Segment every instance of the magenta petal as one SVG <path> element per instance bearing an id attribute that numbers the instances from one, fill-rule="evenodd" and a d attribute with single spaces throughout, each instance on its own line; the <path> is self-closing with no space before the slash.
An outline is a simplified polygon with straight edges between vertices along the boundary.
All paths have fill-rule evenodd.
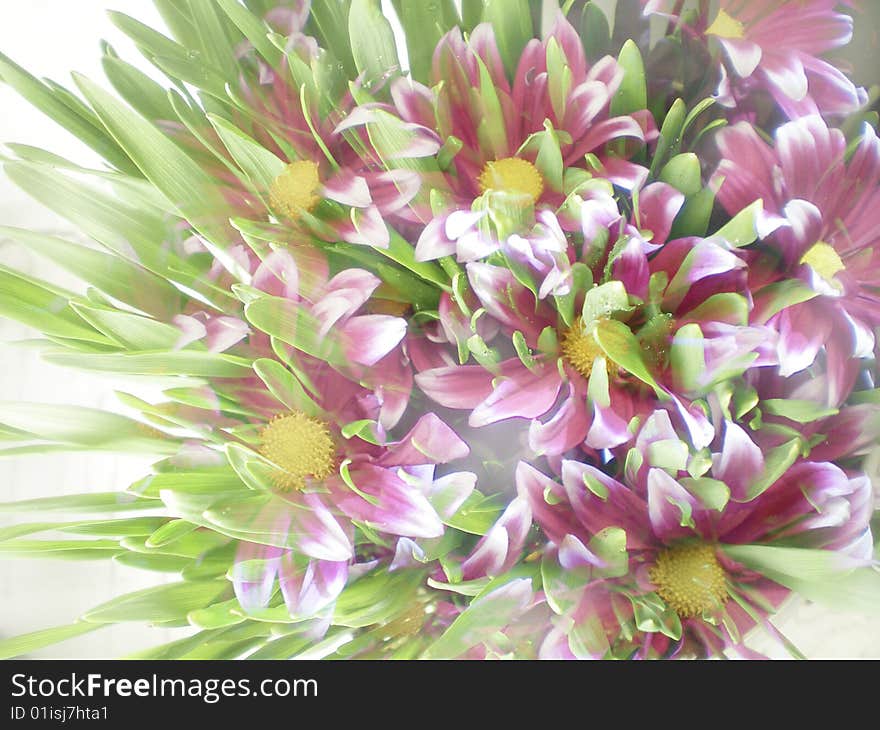
<path id="1" fill-rule="evenodd" d="M 781 376 L 787 377 L 808 367 L 813 363 L 819 350 L 828 338 L 831 328 L 831 320 L 808 306 L 811 301 L 784 309 L 776 319 L 779 334 L 778 349 Z"/>
<path id="2" fill-rule="evenodd" d="M 448 237 L 445 233 L 445 222 L 442 217 L 432 219 L 421 233 L 415 247 L 415 260 L 420 261 L 428 261 L 456 254 L 456 242 Z"/>
<path id="3" fill-rule="evenodd" d="M 384 466 L 392 466 L 447 463 L 454 460 L 466 457 L 470 451 L 466 443 L 449 426 L 433 413 L 428 413 L 421 417 L 409 432 L 398 442 L 389 446 L 378 462 Z"/>
<path id="4" fill-rule="evenodd" d="M 567 159 L 581 158 L 586 154 L 595 150 L 610 141 L 624 137 L 629 137 L 644 141 L 644 132 L 636 120 L 629 116 L 622 116 L 607 119 L 592 125 L 587 133 L 573 145 L 573 150 L 566 155 Z"/>
<path id="5" fill-rule="evenodd" d="M 586 445 L 595 449 L 610 449 L 628 442 L 633 438 L 628 428 L 628 422 L 614 411 L 613 407 L 605 407 L 594 401 L 592 422 L 586 437 Z"/>
<path id="6" fill-rule="evenodd" d="M 653 234 L 651 242 L 655 244 L 664 243 L 667 239 L 673 223 L 685 201 L 685 197 L 681 192 L 669 185 L 658 182 L 649 185 L 642 189 L 638 197 L 639 219 L 639 228 L 650 230 Z"/>
<path id="7" fill-rule="evenodd" d="M 417 195 L 421 186 L 421 179 L 416 171 L 401 169 L 393 169 L 388 171 L 370 175 L 369 182 L 373 199 L 379 210 L 386 215 L 400 211 L 406 207 Z"/>
<path id="8" fill-rule="evenodd" d="M 730 489 L 732 498 L 736 501 L 746 501 L 749 488 L 753 482 L 761 478 L 764 472 L 765 465 L 761 450 L 740 426 L 730 421 L 725 421 L 725 429 L 722 452 L 713 456 L 713 477 L 725 482 Z"/>
<path id="9" fill-rule="evenodd" d="M 324 183 L 323 188 L 324 196 L 343 205 L 361 208 L 366 208 L 373 202 L 368 185 L 365 179 L 346 170 L 342 170 Z"/>
<path id="10" fill-rule="evenodd" d="M 519 462 L 516 467 L 515 478 L 518 495 L 528 502 L 534 519 L 552 542 L 560 543 L 567 534 L 584 534 L 583 528 L 577 521 L 572 511 L 565 502 L 566 498 L 564 487 L 525 462 Z M 549 503 L 547 497 L 552 497 L 553 504 Z"/>
<path id="11" fill-rule="evenodd" d="M 687 405 L 671 393 L 667 393 L 672 399 L 678 413 L 689 433 L 694 448 L 698 450 L 707 447 L 715 438 L 715 429 L 704 413 L 697 405 Z"/>
<path id="12" fill-rule="evenodd" d="M 535 418 L 547 412 L 555 402 L 562 384 L 558 370 L 554 364 L 541 364 L 535 373 L 523 367 L 513 371 L 494 388 L 490 395 L 474 409 L 469 419 L 469 424 L 475 427 L 484 426 L 508 418 L 518 417 L 525 418 Z"/>
<path id="13" fill-rule="evenodd" d="M 415 377 L 416 384 L 427 396 L 439 404 L 448 408 L 471 409 L 478 405 L 491 394 L 493 376 L 481 366 L 474 365 L 435 368 L 418 373 Z"/>
<path id="14" fill-rule="evenodd" d="M 242 340 L 249 334 L 250 330 L 246 323 L 236 317 L 221 316 L 210 318 L 206 326 L 206 344 L 209 352 L 223 352 Z"/>
<path id="15" fill-rule="evenodd" d="M 468 580 L 485 576 L 494 577 L 507 571 L 516 563 L 523 549 L 527 535 L 531 527 L 531 511 L 527 500 L 522 497 L 515 497 L 501 516 L 480 541 L 462 565 L 463 579 Z"/>
<path id="16" fill-rule="evenodd" d="M 172 322 L 180 331 L 181 335 L 175 343 L 174 349 L 182 349 L 195 342 L 205 337 L 207 333 L 207 328 L 204 322 L 193 316 L 178 314 L 173 317 Z"/>
<path id="17" fill-rule="evenodd" d="M 691 513 L 697 509 L 699 505 L 697 500 L 675 480 L 660 468 L 653 468 L 649 470 L 647 482 L 648 488 L 648 505 L 650 520 L 654 534 L 665 543 L 693 535 L 693 529 L 681 524 L 685 521 L 685 513 L 690 508 Z"/>
<path id="18" fill-rule="evenodd" d="M 462 576 L 465 581 L 487 576 L 493 577 L 499 574 L 502 570 L 509 546 L 508 533 L 494 525 L 483 537 L 471 553 L 462 564 Z"/>
<path id="19" fill-rule="evenodd" d="M 297 549 L 306 555 L 319 560 L 337 561 L 346 561 L 353 557 L 353 547 L 350 538 L 318 494 L 303 494 L 298 497 L 299 505 L 290 504 L 289 516 L 291 517 L 290 533 L 294 536 Z"/>
<path id="20" fill-rule="evenodd" d="M 590 465 L 565 459 L 562 463 L 562 478 L 564 489 L 575 515 L 587 534 L 591 536 L 608 527 L 616 526 L 625 530 L 628 548 L 642 549 L 654 543 L 649 534 L 647 505 L 637 494 L 603 472 Z M 588 482 L 593 483 L 593 489 L 588 488 Z"/>
<path id="21" fill-rule="evenodd" d="M 254 274 L 252 285 L 256 288 L 268 294 L 294 300 L 299 299 L 299 272 L 297 264 L 290 252 L 284 249 L 278 249 L 269 254 L 261 263 Z"/>
<path id="22" fill-rule="evenodd" d="M 246 612 L 256 611 L 267 606 L 271 597 L 276 576 L 280 562 L 281 548 L 248 542 L 240 542 L 237 548 L 232 573 L 232 583 L 237 600 Z"/>
<path id="23" fill-rule="evenodd" d="M 297 566 L 296 557 L 292 553 L 288 553 L 282 558 L 279 583 L 285 603 L 291 616 L 300 617 L 309 617 L 334 602 L 345 586 L 348 576 L 348 563 L 344 561 L 310 561 L 303 567 Z"/>
<path id="24" fill-rule="evenodd" d="M 586 400 L 583 394 L 578 394 L 570 383 L 569 394 L 554 416 L 549 421 L 542 423 L 536 419 L 532 421 L 529 428 L 529 446 L 537 454 L 549 454 L 556 455 L 561 454 L 582 442 L 586 435 L 590 423 L 587 411 Z"/>
<path id="25" fill-rule="evenodd" d="M 326 485 L 331 491 L 335 504 L 352 519 L 364 522 L 381 531 L 395 535 L 418 538 L 430 538 L 442 536 L 444 529 L 441 520 L 425 496 L 415 487 L 404 481 L 391 470 L 367 464 L 362 464 L 349 470 L 351 479 L 363 496 L 353 491 L 339 479 L 328 479 Z"/>
<path id="26" fill-rule="evenodd" d="M 374 365 L 400 343 L 406 333 L 407 325 L 404 319 L 387 315 L 363 315 L 349 318 L 339 329 L 343 336 L 346 355 L 354 362 L 367 366 Z"/>
<path id="27" fill-rule="evenodd" d="M 433 480 L 427 490 L 427 497 L 431 504 L 442 519 L 447 520 L 453 516 L 474 490 L 477 480 L 476 474 L 469 472 L 454 472 Z"/>
<path id="28" fill-rule="evenodd" d="M 762 50 L 759 45 L 746 39 L 724 38 L 719 38 L 737 75 L 743 78 L 750 77 L 762 60 Z"/>
<path id="29" fill-rule="evenodd" d="M 777 88 L 794 101 L 802 101 L 807 94 L 808 88 L 808 82 L 805 71 L 798 54 L 787 52 L 783 53 L 764 53 L 761 68 L 771 84 Z"/>
<path id="30" fill-rule="evenodd" d="M 590 567 L 604 567 L 605 563 L 596 555 L 592 552 L 574 535 L 566 535 L 559 546 L 558 558 L 561 566 L 567 570 L 575 570 L 579 568 Z"/>
<path id="31" fill-rule="evenodd" d="M 390 235 L 379 210 L 373 205 L 363 209 L 351 208 L 351 219 L 341 222 L 338 226 L 338 233 L 344 241 L 354 244 L 370 246 L 378 248 L 387 248 L 390 242 Z"/>
<path id="32" fill-rule="evenodd" d="M 642 244 L 638 238 L 632 236 L 618 257 L 614 259 L 612 271 L 615 279 L 621 281 L 624 285 L 628 294 L 647 300 L 648 286 L 650 275 L 647 257 Z M 668 230 L 663 238 L 668 235 Z"/>

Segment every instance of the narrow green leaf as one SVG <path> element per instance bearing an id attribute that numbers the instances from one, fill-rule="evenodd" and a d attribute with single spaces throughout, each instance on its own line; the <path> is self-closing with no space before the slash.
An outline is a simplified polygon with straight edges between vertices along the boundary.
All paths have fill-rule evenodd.
<path id="1" fill-rule="evenodd" d="M 123 450 L 143 450 L 156 453 L 174 453 L 178 447 L 175 442 L 126 417 L 100 410 L 76 406 L 12 402 L 0 402 L 0 422 L 47 440 L 99 449 Z"/>
<path id="2" fill-rule="evenodd" d="M 618 57 L 618 62 L 624 72 L 624 77 L 618 90 L 611 103 L 611 112 L 613 116 L 629 114 L 647 108 L 647 93 L 645 67 L 641 54 L 637 45 L 632 39 L 628 39 L 624 44 Z"/>
<path id="3" fill-rule="evenodd" d="M 626 325 L 616 320 L 604 319 L 597 323 L 594 336 L 597 342 L 608 357 L 620 366 L 659 392 L 660 388 L 649 371 L 644 361 L 640 345 L 637 339 Z"/>
<path id="4" fill-rule="evenodd" d="M 182 376 L 224 378 L 234 378 L 245 377 L 251 368 L 250 362 L 244 359 L 225 354 L 190 350 L 92 354 L 55 351 L 49 352 L 44 356 L 47 361 L 68 367 L 94 371 L 141 375 L 166 376 Z"/>
<path id="5" fill-rule="evenodd" d="M 78 494 L 11 502 L 0 502 L 0 513 L 28 513 L 33 512 L 43 515 L 51 512 L 112 514 L 118 512 L 148 510 L 154 510 L 162 505 L 154 499 L 142 499 L 136 495 L 124 492 L 105 492 L 101 493 Z"/>
<path id="6" fill-rule="evenodd" d="M 32 76 L 6 56 L 0 53 L 0 78 L 12 87 L 23 97 L 41 111 L 85 143 L 118 169 L 126 172 L 137 174 L 137 169 L 119 145 L 106 133 L 97 117 L 89 111 L 75 111 L 63 101 L 61 95 L 46 84 Z"/>
<path id="7" fill-rule="evenodd" d="M 762 409 L 769 414 L 783 417 L 801 423 L 808 423 L 835 415 L 840 411 L 838 409 L 825 406 L 818 402 L 808 400 L 786 399 L 767 399 L 760 402 Z"/>
<path id="8" fill-rule="evenodd" d="M 758 239 L 757 224 L 757 217 L 763 209 L 763 201 L 759 199 L 739 212 L 724 226 L 713 235 L 727 241 L 731 246 L 738 247 L 746 246 Z"/>
<path id="9" fill-rule="evenodd" d="M 112 86 L 122 98 L 144 117 L 153 121 L 164 120 L 174 120 L 176 116 L 174 110 L 169 102 L 165 88 L 138 69 L 125 61 L 106 54 L 102 60 L 103 69 Z"/>
<path id="10" fill-rule="evenodd" d="M 115 256 L 52 236 L 27 230 L 0 226 L 0 236 L 5 236 L 19 242 L 30 250 L 53 262 L 112 297 L 160 319 L 168 318 L 181 311 L 181 293 L 165 279 L 136 264 Z"/>
<path id="11" fill-rule="evenodd" d="M 483 9 L 482 20 L 492 24 L 499 52 L 509 78 L 514 76 L 522 52 L 528 42 L 534 35 L 531 13 L 528 0 L 483 0 Z"/>
<path id="12" fill-rule="evenodd" d="M 696 195 L 702 190 L 701 170 L 699 158 L 694 153 L 683 153 L 672 158 L 663 168 L 658 179 L 667 183 L 689 197 Z"/>
<path id="13" fill-rule="evenodd" d="M 265 194 L 274 180 L 285 169 L 285 163 L 264 147 L 226 120 L 210 113 L 207 117 L 222 141 L 253 187 L 257 192 Z"/>
<path id="14" fill-rule="evenodd" d="M 364 74 L 364 84 L 366 88 L 387 78 L 391 75 L 400 72 L 400 65 L 393 31 L 390 24 L 383 14 L 378 0 L 352 0 L 348 21 L 351 50 L 354 61 L 359 73 Z"/>
<path id="15" fill-rule="evenodd" d="M 22 274 L 17 273 L 0 266 L 0 315 L 20 322 L 48 335 L 86 341 L 106 345 L 113 342 L 84 322 L 69 305 L 69 299 L 76 295 L 56 288 L 49 288 Z"/>
<path id="16" fill-rule="evenodd" d="M 486 640 L 512 622 L 525 610 L 532 598 L 531 580 L 527 578 L 519 578 L 510 581 L 493 590 L 478 597 L 458 616 L 440 638 L 433 643 L 424 654 L 425 659 L 453 659 Z"/>
<path id="17" fill-rule="evenodd" d="M 0 660 L 9 659 L 27 654 L 101 628 L 102 626 L 83 622 L 78 622 L 70 625 L 55 627 L 0 640 Z"/>
<path id="18" fill-rule="evenodd" d="M 246 281 L 249 277 L 224 249 L 227 242 L 227 206 L 214 180 L 178 146 L 152 124 L 124 105 L 104 90 L 84 77 L 76 74 L 76 82 L 107 128 L 144 174 L 206 239 L 205 243 L 219 262 L 233 274 Z"/>
<path id="19" fill-rule="evenodd" d="M 219 6 L 268 63 L 272 67 L 278 67 L 281 61 L 282 54 L 268 39 L 269 28 L 260 18 L 237 0 L 215 0 Z"/>
<path id="20" fill-rule="evenodd" d="M 189 612 L 202 608 L 214 602 L 231 588 L 226 580 L 212 581 L 176 583 L 149 588 L 117 597 L 90 610 L 83 615 L 82 620 L 92 623 L 110 623 L 130 621 L 169 621 L 186 617 Z"/>
<path id="21" fill-rule="evenodd" d="M 758 497 L 773 485 L 790 467 L 801 454 L 801 439 L 793 439 L 771 450 L 765 457 L 765 473 L 751 485 L 746 496 L 746 501 L 750 501 Z"/>
<path id="22" fill-rule="evenodd" d="M 433 52 L 443 35 L 458 23 L 457 13 L 452 0 L 439 0 L 435 3 L 426 3 L 422 0 L 394 0 L 394 5 L 405 33 L 411 74 L 413 79 L 425 84 L 429 84 Z"/>

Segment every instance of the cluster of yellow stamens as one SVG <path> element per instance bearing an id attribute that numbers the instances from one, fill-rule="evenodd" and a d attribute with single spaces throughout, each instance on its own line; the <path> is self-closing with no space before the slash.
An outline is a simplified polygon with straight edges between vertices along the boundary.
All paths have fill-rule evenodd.
<path id="1" fill-rule="evenodd" d="M 260 432 L 260 453 L 279 467 L 275 477 L 275 485 L 284 490 L 301 490 L 306 487 L 307 479 L 319 481 L 331 475 L 337 466 L 337 451 L 331 432 L 324 422 L 300 412 L 294 411 L 274 417 Z"/>
<path id="2" fill-rule="evenodd" d="M 560 350 L 565 360 L 579 373 L 585 378 L 589 378 L 592 372 L 594 361 L 599 357 L 604 357 L 604 352 L 591 332 L 584 328 L 582 318 L 578 317 L 573 323 L 571 327 L 563 333 L 560 342 Z M 610 366 L 610 360 L 606 358 L 606 364 Z"/>
<path id="3" fill-rule="evenodd" d="M 531 204 L 535 204 L 540 198 L 544 189 L 544 178 L 534 165 L 526 160 L 513 157 L 493 161 L 487 162 L 478 179 L 481 191 L 484 193 L 490 190 L 522 195 L 527 196 Z"/>
<path id="4" fill-rule="evenodd" d="M 300 218 L 304 212 L 311 212 L 321 200 L 317 193 L 321 185 L 318 165 L 312 161 L 304 160 L 298 160 L 288 165 L 271 183 L 269 191 L 270 204 L 273 210 L 293 220 Z"/>
<path id="5" fill-rule="evenodd" d="M 675 545 L 660 552 L 655 563 L 649 570 L 649 578 L 657 588 L 657 594 L 682 618 L 694 617 L 706 612 L 712 612 L 728 600 L 729 596 L 726 585 L 726 575 L 717 558 L 714 546 L 698 542 Z"/>

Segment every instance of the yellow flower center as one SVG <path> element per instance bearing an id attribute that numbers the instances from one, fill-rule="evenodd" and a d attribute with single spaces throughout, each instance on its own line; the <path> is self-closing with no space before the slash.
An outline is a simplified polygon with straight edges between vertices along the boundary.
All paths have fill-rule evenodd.
<path id="1" fill-rule="evenodd" d="M 649 570 L 649 578 L 657 587 L 657 593 L 680 617 L 687 618 L 714 611 L 729 598 L 726 586 L 726 574 L 717 559 L 714 546 L 703 543 L 685 543 L 668 548 L 659 553 L 654 565 Z"/>
<path id="2" fill-rule="evenodd" d="M 725 38 L 742 39 L 745 35 L 745 28 L 744 24 L 728 14 L 725 10 L 721 9 L 713 22 L 705 32 L 706 35 L 714 35 Z"/>
<path id="3" fill-rule="evenodd" d="M 299 160 L 287 165 L 281 173 L 271 183 L 269 191 L 270 203 L 273 210 L 291 219 L 297 220 L 303 213 L 312 211 L 320 201 L 317 191 L 320 187 L 319 169 L 316 163 L 306 160 Z"/>
<path id="4" fill-rule="evenodd" d="M 319 420 L 303 413 L 295 411 L 274 417 L 262 430 L 260 436 L 262 442 L 260 453 L 279 467 L 275 480 L 276 486 L 288 490 L 292 489 L 301 490 L 305 488 L 307 479 L 321 480 L 331 475 L 336 467 L 337 459 L 335 443 L 326 424 Z"/>
<path id="5" fill-rule="evenodd" d="M 479 177 L 480 188 L 483 193 L 492 190 L 529 196 L 531 204 L 536 203 L 542 195 L 544 188 L 544 180 L 541 174 L 533 164 L 523 159 L 511 157 L 488 162 Z"/>
<path id="6" fill-rule="evenodd" d="M 811 247 L 803 256 L 800 261 L 801 264 L 807 264 L 823 279 L 830 285 L 835 285 L 834 278 L 836 274 L 846 269 L 845 265 L 837 252 L 830 244 L 823 242 L 818 242 Z"/>
<path id="7" fill-rule="evenodd" d="M 562 336 L 560 343 L 560 349 L 563 356 L 573 368 L 585 378 L 589 378 L 596 358 L 604 357 L 604 353 L 592 333 L 584 328 L 582 318 L 578 317 L 573 324 Z M 606 363 L 610 364 L 606 357 Z"/>

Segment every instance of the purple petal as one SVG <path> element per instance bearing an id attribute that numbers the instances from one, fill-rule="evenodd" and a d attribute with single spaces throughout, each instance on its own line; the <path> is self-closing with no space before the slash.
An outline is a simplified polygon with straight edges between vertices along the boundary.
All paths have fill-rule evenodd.
<path id="1" fill-rule="evenodd" d="M 372 205 L 363 209 L 351 208 L 351 219 L 341 221 L 338 225 L 338 233 L 343 240 L 353 244 L 371 246 L 377 248 L 387 248 L 390 242 L 390 235 L 379 210 L 376 206 Z"/>
<path id="2" fill-rule="evenodd" d="M 648 506 L 651 524 L 654 534 L 665 543 L 693 535 L 693 529 L 683 525 L 683 508 L 688 505 L 693 513 L 698 507 L 698 501 L 674 479 L 661 469 L 653 468 L 648 471 Z"/>
<path id="3" fill-rule="evenodd" d="M 776 325 L 779 333 L 778 348 L 781 376 L 786 377 L 803 370 L 812 365 L 818 352 L 829 336 L 831 329 L 831 321 L 820 312 L 816 312 L 812 307 L 807 306 L 810 302 L 785 308 L 776 318 Z"/>
<path id="4" fill-rule="evenodd" d="M 444 529 L 441 520 L 427 499 L 418 489 L 404 481 L 391 470 L 367 464 L 362 464 L 350 469 L 350 478 L 356 486 L 368 499 L 353 491 L 340 479 L 327 479 L 326 486 L 330 489 L 335 505 L 352 519 L 364 522 L 385 533 L 414 538 L 432 538 L 442 536 Z"/>
<path id="5" fill-rule="evenodd" d="M 596 567 L 601 568 L 605 566 L 605 562 L 587 548 L 578 538 L 573 535 L 566 535 L 559 546 L 559 550 L 558 557 L 560 565 L 567 570 L 575 570 L 579 568 L 590 567 Z"/>
<path id="6" fill-rule="evenodd" d="M 594 401 L 593 406 L 593 419 L 586 438 L 586 444 L 590 447 L 596 449 L 610 449 L 628 442 L 633 438 L 628 428 L 628 422 L 616 413 L 613 407 L 605 407 Z"/>
<path id="7" fill-rule="evenodd" d="M 730 489 L 732 498 L 736 501 L 746 501 L 749 488 L 754 481 L 760 479 L 764 472 L 764 460 L 761 450 L 741 427 L 730 421 L 725 421 L 725 431 L 721 454 L 713 455 L 713 477 L 725 482 Z"/>
<path id="8" fill-rule="evenodd" d="M 808 92 L 808 83 L 806 75 L 798 54 L 787 52 L 783 53 L 764 53 L 761 65 L 761 69 L 772 85 L 776 87 L 788 97 L 794 101 L 802 101 Z"/>
<path id="9" fill-rule="evenodd" d="M 483 426 L 512 417 L 535 418 L 544 414 L 552 407 L 556 400 L 562 384 L 555 362 L 551 365 L 542 363 L 535 374 L 524 367 L 514 371 L 494 388 L 490 395 L 473 410 L 469 419 L 469 425 L 476 427 Z"/>
<path id="10" fill-rule="evenodd" d="M 724 48 L 735 71 L 741 78 L 746 78 L 752 75 L 762 58 L 762 48 L 757 44 L 746 39 L 718 38 Z"/>
<path id="11" fill-rule="evenodd" d="M 653 541 L 649 535 L 647 505 L 638 495 L 603 472 L 590 465 L 565 459 L 562 463 L 562 479 L 567 497 L 576 516 L 588 535 L 593 536 L 605 528 L 615 526 L 625 529 L 628 547 L 639 549 L 652 545 Z M 587 487 L 587 479 L 599 484 L 596 489 L 605 492 L 601 496 Z"/>
<path id="12" fill-rule="evenodd" d="M 470 472 L 455 472 L 433 480 L 427 490 L 427 498 L 442 519 L 447 520 L 453 516 L 473 491 L 476 485 L 477 476 Z"/>
<path id="13" fill-rule="evenodd" d="M 343 336 L 346 355 L 354 362 L 369 366 L 374 365 L 399 344 L 406 334 L 407 324 L 404 319 L 387 315 L 363 315 L 349 318 L 339 329 Z"/>
<path id="14" fill-rule="evenodd" d="M 550 420 L 544 423 L 534 419 L 530 424 L 528 437 L 530 448 L 537 454 L 547 454 L 556 455 L 561 454 L 582 442 L 586 436 L 590 421 L 587 412 L 585 395 L 576 393 L 573 385 L 569 384 L 569 394 L 555 414 Z"/>
<path id="15" fill-rule="evenodd" d="M 447 463 L 454 460 L 466 457 L 470 451 L 466 443 L 443 421 L 432 412 L 421 417 L 409 432 L 398 442 L 389 446 L 378 462 L 384 466 L 392 466 Z"/>
<path id="16" fill-rule="evenodd" d="M 433 218 L 424 229 L 420 235 L 415 248 L 415 260 L 420 261 L 428 261 L 456 254 L 456 242 L 447 237 L 444 232 L 446 228 L 444 218 Z"/>
<path id="17" fill-rule="evenodd" d="M 331 199 L 343 205 L 361 208 L 366 208 L 373 202 L 371 197 L 370 190 L 365 179 L 347 170 L 342 170 L 324 183 L 323 188 L 324 197 Z"/>
<path id="18" fill-rule="evenodd" d="M 664 243 L 667 239 L 675 218 L 678 214 L 685 200 L 685 196 L 678 190 L 667 184 L 658 182 L 648 185 L 640 192 L 638 200 L 640 228 L 649 230 L 654 234 L 650 241 L 655 244 Z"/>
<path id="19" fill-rule="evenodd" d="M 348 563 L 344 561 L 310 561 L 303 567 L 297 566 L 296 557 L 291 553 L 287 553 L 282 560 L 279 578 L 279 583 L 285 603 L 291 616 L 298 617 L 310 617 L 335 601 L 345 586 L 348 576 Z"/>
<path id="20" fill-rule="evenodd" d="M 491 394 L 493 376 L 481 366 L 474 365 L 435 368 L 418 373 L 415 377 L 416 384 L 427 396 L 442 406 L 459 409 L 472 409 Z"/>
<path id="21" fill-rule="evenodd" d="M 267 606 L 272 595 L 275 580 L 283 550 L 277 547 L 247 542 L 240 542 L 237 548 L 232 573 L 232 581 L 236 597 L 244 610 L 248 612 L 256 611 Z"/>

